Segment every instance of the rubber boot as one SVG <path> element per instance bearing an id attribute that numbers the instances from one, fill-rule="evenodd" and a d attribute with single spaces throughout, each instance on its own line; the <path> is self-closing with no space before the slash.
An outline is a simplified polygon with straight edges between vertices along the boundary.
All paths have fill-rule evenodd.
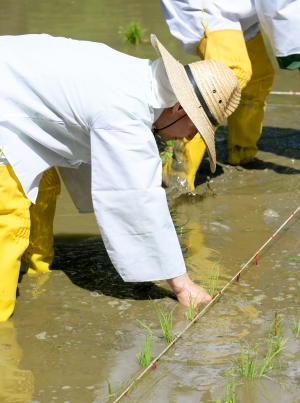
<path id="1" fill-rule="evenodd" d="M 182 188 L 191 191 L 195 190 L 194 182 L 196 174 L 205 153 L 206 146 L 199 133 L 190 141 L 185 139 L 176 141 L 174 145 L 173 156 L 163 167 L 162 172 L 163 177 L 162 178 L 164 185 L 168 187 L 173 187 Z"/>
<path id="2" fill-rule="evenodd" d="M 228 124 L 229 140 L 228 144 L 229 152 L 229 157 L 228 162 L 233 165 L 244 165 L 252 162 L 258 150 L 257 143 L 261 135 L 265 108 L 265 99 L 271 89 L 274 77 L 274 70 L 271 62 L 267 54 L 261 33 L 259 33 L 256 37 L 246 43 L 247 48 L 252 67 L 252 78 L 242 92 L 241 100 L 239 105 L 235 112 L 228 118 Z"/>
<path id="3" fill-rule="evenodd" d="M 0 168 L 0 322 L 6 321 L 12 314 L 14 310 L 16 301 L 16 292 L 22 256 L 29 243 L 30 225 L 30 209 L 31 203 L 24 193 L 21 185 L 10 165 L 2 165 Z"/>
<path id="4" fill-rule="evenodd" d="M 22 260 L 22 272 L 34 273 L 41 272 L 49 272 L 54 258 L 53 239 L 53 223 L 56 206 L 56 201 L 60 194 L 60 180 L 56 170 L 54 167 L 45 171 L 40 182 L 36 204 L 32 204 L 30 211 L 31 228 L 30 232 L 29 245 L 24 254 Z"/>

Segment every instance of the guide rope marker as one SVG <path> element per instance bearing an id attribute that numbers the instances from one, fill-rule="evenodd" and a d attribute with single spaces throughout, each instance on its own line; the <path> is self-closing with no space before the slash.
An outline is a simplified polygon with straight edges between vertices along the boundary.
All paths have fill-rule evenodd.
<path id="1" fill-rule="evenodd" d="M 150 369 L 155 370 L 157 367 L 156 363 L 181 337 L 199 318 L 203 316 L 206 311 L 215 303 L 217 299 L 223 295 L 225 290 L 231 285 L 234 280 L 239 281 L 240 276 L 243 271 L 250 263 L 254 258 L 257 266 L 258 263 L 258 253 L 262 251 L 264 248 L 278 233 L 291 219 L 300 209 L 300 205 L 294 212 L 291 212 L 288 218 L 277 230 L 268 240 L 248 261 L 226 285 L 212 297 L 212 299 L 199 313 L 195 315 L 194 319 L 178 334 L 174 338 L 168 345 L 149 365 L 122 393 L 113 403 L 116 403 L 120 401 L 122 397 L 127 396 L 137 381 L 141 379 Z"/>

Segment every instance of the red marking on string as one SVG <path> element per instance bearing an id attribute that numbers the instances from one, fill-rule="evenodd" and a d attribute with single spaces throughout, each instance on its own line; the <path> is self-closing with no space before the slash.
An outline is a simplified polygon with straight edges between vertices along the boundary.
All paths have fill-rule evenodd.
<path id="1" fill-rule="evenodd" d="M 216 293 L 212 298 L 214 300 L 217 296 L 222 294 L 222 292 L 220 291 Z"/>
<path id="2" fill-rule="evenodd" d="M 240 278 L 240 274 L 241 272 L 240 270 L 237 274 L 236 278 L 236 282 L 239 282 Z"/>
<path id="3" fill-rule="evenodd" d="M 152 363 L 151 366 L 152 370 L 155 370 L 157 367 L 155 363 Z"/>
<path id="4" fill-rule="evenodd" d="M 255 262 L 257 266 L 258 264 L 258 252 L 255 256 Z"/>
<path id="5" fill-rule="evenodd" d="M 295 213 L 293 212 L 291 213 L 290 213 L 288 218 L 285 224 L 286 225 L 291 218 L 292 218 Z"/>
<path id="6" fill-rule="evenodd" d="M 276 235 L 272 235 L 267 237 L 270 239 L 274 238 L 274 236 Z"/>

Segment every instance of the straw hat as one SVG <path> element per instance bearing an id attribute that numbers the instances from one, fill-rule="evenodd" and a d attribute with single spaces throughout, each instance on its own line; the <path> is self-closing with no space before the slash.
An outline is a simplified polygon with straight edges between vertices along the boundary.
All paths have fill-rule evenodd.
<path id="1" fill-rule="evenodd" d="M 179 102 L 189 117 L 195 125 L 206 144 L 210 160 L 210 168 L 213 173 L 216 169 L 216 156 L 214 136 L 218 125 L 226 118 L 234 112 L 238 105 L 241 97 L 238 81 L 232 70 L 222 62 L 214 60 L 208 60 L 195 62 L 184 66 L 174 59 L 156 37 L 152 33 L 151 38 L 152 45 L 156 49 L 163 60 L 170 83 Z"/>

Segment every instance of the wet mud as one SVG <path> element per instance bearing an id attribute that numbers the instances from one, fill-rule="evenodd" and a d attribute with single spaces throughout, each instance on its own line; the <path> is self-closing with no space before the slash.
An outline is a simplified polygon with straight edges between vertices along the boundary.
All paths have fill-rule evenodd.
<path id="1" fill-rule="evenodd" d="M 153 299 L 168 312 L 177 304 L 166 282 L 124 283 L 112 266 L 99 235 L 93 215 L 78 215 L 64 188 L 58 204 L 55 222 L 55 259 L 51 273 L 25 275 L 20 279 L 16 312 L 8 322 L 0 325 L 1 335 L 1 403 L 100 402 L 113 402 L 119 393 L 143 371 L 135 358 L 143 345 L 145 331 L 138 321 L 146 323 L 154 332 L 152 357 L 156 357 L 167 345 L 162 336 L 157 315 L 149 298 Z M 300 215 L 296 215 L 267 246 L 259 255 L 257 266 L 254 259 L 237 282 L 232 285 L 212 308 L 158 361 L 156 369 L 147 373 L 131 390 L 130 400 L 137 402 L 209 402 L 225 397 L 226 372 L 235 367 L 241 355 L 241 348 L 260 344 L 259 355 L 262 359 L 266 351 L 266 338 L 276 313 L 282 319 L 286 348 L 280 353 L 267 377 L 248 381 L 237 376 L 237 402 L 261 403 L 273 401 L 300 402 L 300 337 L 294 334 L 294 321 L 300 319 Z M 281 225 L 299 205 L 300 151 L 299 143 L 300 133 L 297 129 L 265 126 L 256 160 L 252 166 L 233 167 L 226 164 L 227 127 L 218 129 L 217 140 L 218 167 L 207 185 L 208 159 L 204 160 L 197 176 L 197 188 L 194 194 L 184 194 L 167 189 L 170 206 L 178 211 L 178 221 L 187 222 L 186 227 L 189 231 L 180 240 L 189 274 L 198 283 L 208 287 L 211 267 L 218 262 L 220 273 L 218 289 L 222 288 Z M 174 311 L 173 324 L 175 333 L 182 331 L 188 324 L 185 315 L 187 308 L 177 305 Z M 110 397 L 109 392 L 117 394 Z"/>
<path id="2" fill-rule="evenodd" d="M 174 296 L 164 281 L 152 283 L 124 283 L 114 269 L 107 255 L 93 214 L 79 215 L 64 188 L 58 202 L 54 226 L 56 255 L 51 273 L 23 275 L 19 280 L 16 312 L 8 322 L 0 324 L 0 403 L 93 403 L 112 402 L 143 371 L 135 358 L 143 346 L 145 330 L 138 321 L 144 322 L 154 331 L 152 358 L 159 355 L 166 346 L 151 299 L 168 312 L 176 305 L 173 316 L 174 332 L 181 332 L 188 324 L 185 315 L 187 309 L 176 304 Z M 300 335 L 294 333 L 294 322 L 300 320 L 300 211 L 259 254 L 257 265 L 253 259 L 238 281 L 234 283 L 197 323 L 191 327 L 157 363 L 156 369 L 148 372 L 121 401 L 151 403 L 208 403 L 218 399 L 225 399 L 226 373 L 235 367 L 241 355 L 241 348 L 258 344 L 259 359 L 266 355 L 266 339 L 276 313 L 281 320 L 286 346 L 274 361 L 274 367 L 262 378 L 248 381 L 236 375 L 237 403 L 300 402 Z M 180 238 L 188 272 L 193 280 L 207 288 L 211 269 L 218 262 L 220 273 L 218 289 L 224 287 L 238 271 L 275 232 L 300 204 L 300 97 L 270 95 L 257 157 L 254 163 L 245 167 L 232 167 L 227 164 L 227 127 L 222 125 L 216 134 L 217 170 L 215 174 L 210 173 L 208 159 L 204 159 L 197 174 L 195 192 L 189 194 L 175 189 L 165 189 L 169 203 L 178 213 L 178 218 L 190 231 Z M 180 61 L 184 63 L 197 59 L 183 53 L 178 43 L 169 33 L 162 17 L 159 2 L 143 4 L 137 0 L 131 2 L 132 7 L 124 9 L 124 2 L 114 1 L 98 3 L 93 0 L 50 3 L 46 1 L 0 1 L 0 34 L 44 33 L 105 42 L 117 49 L 139 57 L 156 58 L 150 43 L 134 48 L 124 46 L 118 33 L 119 27 L 136 19 L 155 33 Z M 276 71 L 273 91 L 300 90 L 300 81 L 297 72 L 280 72 L 270 50 Z"/>

